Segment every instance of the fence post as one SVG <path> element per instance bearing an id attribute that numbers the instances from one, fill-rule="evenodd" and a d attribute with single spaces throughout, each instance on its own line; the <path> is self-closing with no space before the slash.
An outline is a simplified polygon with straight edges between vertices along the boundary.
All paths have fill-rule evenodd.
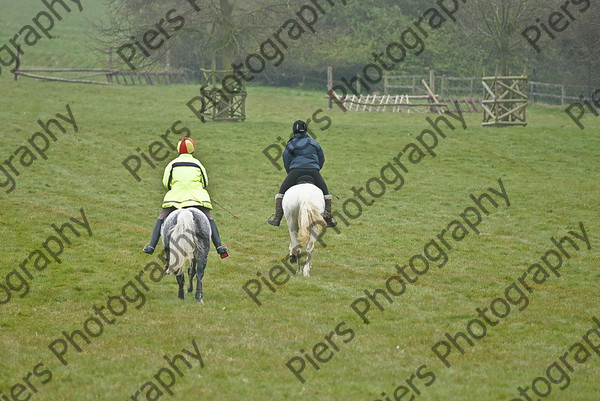
<path id="1" fill-rule="evenodd" d="M 536 99 L 534 93 L 534 86 L 533 82 L 528 82 L 528 86 L 529 88 L 528 92 L 528 96 L 532 103 L 536 103 Z"/>
<path id="2" fill-rule="evenodd" d="M 388 91 L 388 75 L 384 75 L 384 95 L 387 95 Z"/>
<path id="3" fill-rule="evenodd" d="M 333 109 L 333 100 L 331 96 L 331 92 L 333 87 L 333 79 L 332 66 L 328 66 L 327 71 L 327 87 L 329 98 L 329 109 Z"/>
<path id="4" fill-rule="evenodd" d="M 474 84 L 475 78 L 471 78 L 470 87 L 470 99 L 473 99 L 474 91 Z"/>
<path id="5" fill-rule="evenodd" d="M 441 81 L 440 98 L 443 99 L 444 99 L 444 95 L 446 83 L 446 75 L 442 76 Z"/>
<path id="6" fill-rule="evenodd" d="M 106 75 L 107 81 L 108 83 L 112 84 L 113 61 L 113 50 L 112 46 L 110 46 L 108 52 L 108 68 L 112 72 Z"/>
<path id="7" fill-rule="evenodd" d="M 166 61 L 166 71 L 169 75 L 171 72 L 170 55 L 170 49 L 169 47 L 166 51 L 165 55 Z"/>
<path id="8" fill-rule="evenodd" d="M 16 64 L 14 70 L 13 68 L 14 77 L 14 81 L 17 81 L 18 79 L 18 71 L 20 67 L 21 61 L 20 54 L 21 56 L 20 49 L 21 51 L 20 46 L 17 50 Z"/>
<path id="9" fill-rule="evenodd" d="M 434 92 L 434 95 L 436 91 L 435 88 L 435 72 L 432 68 L 430 71 L 430 82 L 429 86 L 433 94 Z"/>

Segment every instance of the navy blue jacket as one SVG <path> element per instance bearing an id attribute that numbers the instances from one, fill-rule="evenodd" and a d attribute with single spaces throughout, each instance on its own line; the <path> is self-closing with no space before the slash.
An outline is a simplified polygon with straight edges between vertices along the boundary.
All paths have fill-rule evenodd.
<path id="1" fill-rule="evenodd" d="M 288 174 L 291 169 L 314 169 L 319 170 L 323 167 L 325 160 L 324 154 L 322 149 L 318 142 L 312 138 L 307 133 L 303 132 L 296 134 L 289 140 L 283 153 L 284 166 Z"/>

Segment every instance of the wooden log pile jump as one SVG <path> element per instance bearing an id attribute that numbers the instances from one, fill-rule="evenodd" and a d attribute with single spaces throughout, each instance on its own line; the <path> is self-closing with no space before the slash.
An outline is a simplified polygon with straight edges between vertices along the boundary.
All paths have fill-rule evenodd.
<path id="1" fill-rule="evenodd" d="M 367 95 L 348 95 L 340 97 L 332 90 L 327 98 L 346 111 L 390 112 L 436 112 L 441 114 L 449 111 L 461 113 L 480 112 L 477 104 L 481 101 L 473 99 L 461 99 L 455 98 L 445 99 L 441 99 L 433 93 L 427 84 L 423 82 L 428 91 L 429 95 L 381 95 L 377 94 Z"/>
<path id="2" fill-rule="evenodd" d="M 430 102 L 427 96 L 391 95 L 375 95 L 345 96 L 335 103 L 343 103 L 347 111 L 355 111 L 384 112 L 388 111 L 395 112 L 429 112 L 433 106 L 441 109 L 447 107 L 446 103 L 434 102 Z M 425 102 L 414 103 L 414 100 L 428 100 Z"/>
<path id="3" fill-rule="evenodd" d="M 442 77 L 441 91 L 442 95 L 435 94 L 435 84 L 436 80 L 435 71 L 430 70 L 429 83 L 426 82 L 423 76 L 384 76 L 383 95 L 377 92 L 366 95 L 360 94 L 362 81 L 358 75 L 356 81 L 356 89 L 349 88 L 354 95 L 347 95 L 345 91 L 343 96 L 338 95 L 333 89 L 333 68 L 329 66 L 327 72 L 327 82 L 329 106 L 330 110 L 334 104 L 346 111 L 390 112 L 399 113 L 425 112 L 442 113 L 448 112 L 467 113 L 480 113 L 481 100 L 473 98 L 475 83 L 475 78 L 460 78 Z M 462 97 L 443 96 L 449 92 L 466 95 Z M 463 82 L 467 81 L 468 87 L 457 86 L 455 82 Z M 388 90 L 405 92 L 402 94 L 388 94 Z M 454 82 L 454 87 L 446 87 L 446 82 Z"/>

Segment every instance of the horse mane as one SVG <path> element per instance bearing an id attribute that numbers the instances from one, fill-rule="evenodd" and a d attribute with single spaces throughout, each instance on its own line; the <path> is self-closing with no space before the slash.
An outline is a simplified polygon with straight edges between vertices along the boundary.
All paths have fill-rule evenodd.
<path id="1" fill-rule="evenodd" d="M 326 223 L 320 213 L 316 205 L 308 199 L 302 199 L 300 203 L 298 219 L 299 226 L 298 235 L 298 242 L 305 247 L 311 234 L 313 234 L 318 237 L 326 225 Z"/>
<path id="2" fill-rule="evenodd" d="M 182 209 L 177 217 L 177 221 L 172 230 L 169 237 L 169 260 L 168 264 L 170 272 L 176 275 L 181 273 L 186 262 L 194 258 L 194 251 L 196 247 L 195 223 L 193 214 L 190 210 Z"/>

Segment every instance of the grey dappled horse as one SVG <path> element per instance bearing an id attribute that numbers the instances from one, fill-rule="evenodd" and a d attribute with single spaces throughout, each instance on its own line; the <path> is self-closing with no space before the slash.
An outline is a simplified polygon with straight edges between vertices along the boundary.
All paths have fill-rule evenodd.
<path id="1" fill-rule="evenodd" d="M 196 298 L 199 303 L 203 303 L 202 281 L 210 247 L 211 229 L 208 219 L 203 212 L 195 208 L 177 209 L 168 215 L 163 224 L 161 235 L 166 252 L 167 266 L 167 273 L 175 273 L 179 288 L 178 295 L 180 299 L 184 299 L 184 278 L 183 269 L 187 262 L 191 262 L 189 269 L 189 283 L 188 292 L 193 292 L 193 277 L 195 273 L 197 278 Z"/>

